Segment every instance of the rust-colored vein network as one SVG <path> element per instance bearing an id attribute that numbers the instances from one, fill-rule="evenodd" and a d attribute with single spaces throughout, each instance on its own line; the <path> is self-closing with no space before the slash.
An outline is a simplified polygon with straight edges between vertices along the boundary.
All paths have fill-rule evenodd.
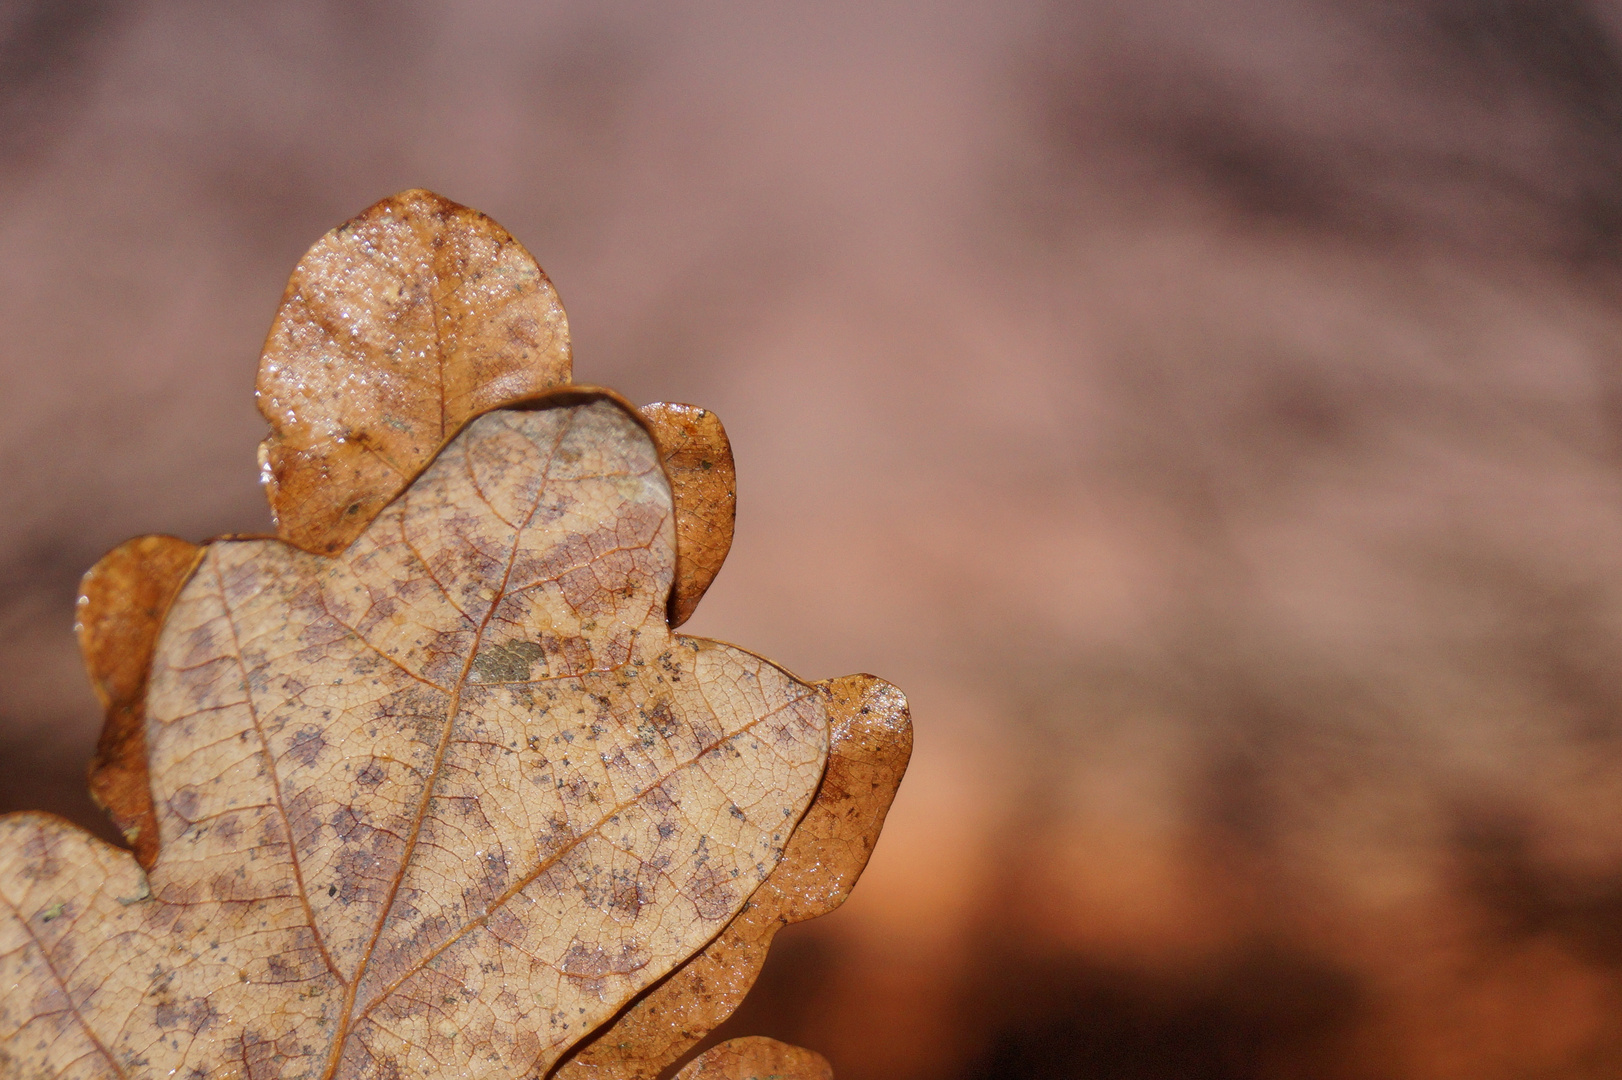
<path id="1" fill-rule="evenodd" d="M 145 905 L 103 904 L 79 939 L 117 949 L 134 994 L 80 993 L 81 1039 L 158 1075 L 262 1070 L 254 1048 L 274 1046 L 278 1076 L 523 1075 L 548 1067 L 569 1046 L 718 933 L 776 864 L 822 775 L 828 727 L 821 700 L 784 673 L 731 647 L 672 637 L 663 618 L 673 559 L 670 493 L 650 437 L 622 404 L 603 396 L 478 419 L 339 557 L 312 556 L 275 540 L 216 543 L 172 605 L 157 650 L 148 699 L 148 735 L 161 850 Z M 234 1024 L 237 1038 L 151 1039 L 156 1014 L 191 1010 L 192 1035 Z M 101 882 L 87 878 L 72 894 L 93 896 Z M 392 538 L 410 536 L 424 563 Z"/>

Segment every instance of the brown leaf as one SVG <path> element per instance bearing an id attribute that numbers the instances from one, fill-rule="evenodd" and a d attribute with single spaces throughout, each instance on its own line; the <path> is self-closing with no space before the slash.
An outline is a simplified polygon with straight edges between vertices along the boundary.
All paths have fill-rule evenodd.
<path id="1" fill-rule="evenodd" d="M 411 190 L 384 200 L 324 236 L 299 260 L 265 345 L 258 380 L 259 408 L 274 430 L 261 446 L 261 470 L 281 538 L 311 551 L 330 553 L 344 548 L 469 417 L 569 382 L 572 374 L 566 315 L 550 282 L 532 257 L 506 230 L 484 215 L 427 191 Z"/>
<path id="2" fill-rule="evenodd" d="M 718 418 L 693 406 L 655 403 L 636 421 L 612 394 L 582 389 L 524 401 L 569 379 L 567 323 L 547 280 L 522 248 L 488 218 L 426 192 L 404 192 L 330 233 L 299 263 L 265 350 L 259 399 L 273 430 L 260 452 L 281 537 L 330 561 L 272 541 L 229 541 L 201 548 L 167 537 L 140 538 L 113 551 L 86 576 L 79 631 L 91 677 L 109 713 L 91 783 L 148 868 L 45 814 L 0 818 L 0 1068 L 9 1075 L 379 1077 L 543 1074 L 594 1027 L 603 1034 L 559 1071 L 651 1076 L 731 1013 L 754 979 L 776 928 L 837 907 L 865 864 L 911 747 L 904 698 L 868 675 L 809 686 L 732 646 L 673 636 L 718 572 L 730 543 L 736 497 L 731 452 Z M 685 1071 L 827 1067 L 815 1054 L 743 1039 L 710 1052 Z"/>
<path id="3" fill-rule="evenodd" d="M 676 1080 L 832 1080 L 832 1068 L 826 1059 L 813 1051 L 759 1036 L 734 1039 L 714 1046 L 691 1062 L 677 1073 Z"/>
<path id="4" fill-rule="evenodd" d="M 151 670 L 146 731 L 160 850 L 146 877 L 131 857 L 46 814 L 0 818 L 0 1059 L 8 1075 L 162 1077 L 513 1077 L 533 1075 L 717 935 L 770 873 L 824 775 L 830 697 L 733 646 L 671 635 L 664 613 L 674 565 L 671 492 L 652 440 L 626 405 L 605 393 L 575 390 L 473 420 L 345 551 L 329 559 L 272 539 L 210 543 L 164 620 Z"/>
<path id="5" fill-rule="evenodd" d="M 584 1044 L 558 1069 L 555 1080 L 644 1080 L 656 1076 L 733 1013 L 757 977 L 774 934 L 783 926 L 827 913 L 843 902 L 864 868 L 910 756 L 912 736 L 906 700 L 897 687 L 868 675 L 852 675 L 816 684 L 826 702 L 832 730 L 828 765 L 816 798 L 790 840 L 781 862 L 723 933 L 704 950 L 631 1005 L 613 1024 Z"/>
<path id="6" fill-rule="evenodd" d="M 155 535 L 128 540 L 100 559 L 82 578 L 76 630 L 91 684 L 105 710 L 105 722 L 89 772 L 90 793 L 128 840 L 142 866 L 150 869 L 157 853 L 158 835 L 149 788 L 144 725 L 146 691 L 151 659 L 168 606 L 200 558 L 200 547 L 174 537 Z"/>
<path id="7" fill-rule="evenodd" d="M 669 607 L 671 627 L 681 626 L 688 619 L 724 563 L 734 532 L 736 493 L 735 469 L 730 445 L 720 421 L 714 413 L 696 406 L 674 403 L 652 403 L 639 409 L 651 428 L 672 485 L 676 514 L 677 550 L 676 576 Z"/>

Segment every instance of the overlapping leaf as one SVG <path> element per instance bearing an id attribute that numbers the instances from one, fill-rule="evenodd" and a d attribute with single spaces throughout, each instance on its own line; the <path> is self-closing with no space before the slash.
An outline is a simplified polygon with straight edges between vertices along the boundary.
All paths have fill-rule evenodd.
<path id="1" fill-rule="evenodd" d="M 690 405 L 659 402 L 639 409 L 659 446 L 674 497 L 678 542 L 678 555 L 669 613 L 672 627 L 679 626 L 689 618 L 723 564 L 730 547 L 734 530 L 736 493 L 735 468 L 730 446 L 720 420 L 713 412 Z"/>
<path id="2" fill-rule="evenodd" d="M 151 799 L 146 753 L 145 702 L 151 663 L 161 625 L 173 598 L 190 575 L 200 555 L 200 547 L 177 538 L 158 535 L 133 538 L 108 553 L 83 578 L 79 603 L 78 637 L 95 692 L 106 710 L 106 720 L 89 773 L 90 792 L 126 837 L 143 867 L 151 867 L 158 851 L 158 832 Z"/>
<path id="3" fill-rule="evenodd" d="M 297 264 L 265 345 L 258 378 L 259 408 L 273 430 L 260 449 L 262 473 L 281 537 L 310 550 L 330 552 L 344 548 L 467 419 L 483 411 L 571 381 L 571 359 L 566 317 L 552 285 L 530 254 L 500 226 L 481 213 L 426 191 L 411 190 L 383 200 L 322 238 Z"/>

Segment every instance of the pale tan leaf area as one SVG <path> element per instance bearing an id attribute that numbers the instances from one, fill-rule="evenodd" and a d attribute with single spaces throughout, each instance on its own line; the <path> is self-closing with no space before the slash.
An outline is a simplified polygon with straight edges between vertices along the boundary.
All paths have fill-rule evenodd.
<path id="1" fill-rule="evenodd" d="M 15 1077 L 541 1077 L 586 1039 L 559 1074 L 649 1078 L 669 1066 L 738 1006 L 779 927 L 837 907 L 865 865 L 911 749 L 906 703 L 895 687 L 866 675 L 808 684 L 741 648 L 671 633 L 713 579 L 729 544 L 734 493 L 730 449 L 713 413 L 663 405 L 642 416 L 611 392 L 572 387 L 534 396 L 569 375 L 563 312 L 532 259 L 489 219 L 424 192 L 406 192 L 327 235 L 298 266 L 261 366 L 261 406 L 281 419 L 264 452 L 280 537 L 192 543 L 150 536 L 119 546 L 87 574 L 80 603 L 80 643 L 108 716 L 91 787 L 135 849 L 132 857 L 47 814 L 19 813 L 0 820 L 0 1072 Z M 734 1075 L 779 1051 L 745 1040 L 714 1049 L 688 1068 Z M 796 1076 L 828 1075 L 817 1055 L 784 1047 Z"/>

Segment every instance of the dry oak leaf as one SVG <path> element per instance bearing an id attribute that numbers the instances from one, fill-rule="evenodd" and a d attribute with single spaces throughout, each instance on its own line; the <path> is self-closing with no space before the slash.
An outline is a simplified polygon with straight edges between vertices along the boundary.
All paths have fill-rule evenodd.
<path id="1" fill-rule="evenodd" d="M 671 493 L 652 440 L 627 406 L 603 392 L 573 391 L 473 420 L 343 553 L 326 559 L 273 539 L 211 543 L 170 609 L 157 643 L 147 699 L 147 754 L 161 845 L 149 874 L 129 856 L 46 814 L 0 818 L 0 1062 L 10 1077 L 239 1077 L 532 1077 L 721 931 L 772 871 L 822 777 L 829 731 L 824 696 L 767 662 L 728 645 L 671 635 L 664 615 L 674 561 Z"/>
<path id="2" fill-rule="evenodd" d="M 427 191 L 410 190 L 381 201 L 318 240 L 295 269 L 266 344 L 259 375 L 259 405 L 274 430 L 259 448 L 266 490 L 281 538 L 312 551 L 331 552 L 346 546 L 467 417 L 569 382 L 571 367 L 566 315 L 542 269 L 502 227 L 484 215 Z M 90 771 L 90 789 L 148 868 L 157 854 L 157 836 L 149 792 L 143 725 L 146 673 L 162 615 L 197 554 L 196 546 L 171 537 L 139 537 L 115 548 L 87 573 L 81 587 L 79 633 L 84 659 L 107 716 Z M 677 535 L 676 582 L 669 601 L 673 628 L 686 621 L 723 563 L 731 542 L 735 488 L 731 451 L 717 417 L 693 406 L 657 403 L 640 410 L 658 442 L 675 498 Z"/>
<path id="3" fill-rule="evenodd" d="M 676 1074 L 676 1080 L 832 1080 L 832 1068 L 826 1059 L 812 1051 L 764 1037 L 753 1036 L 734 1039 L 714 1046 L 688 1064 Z"/>

